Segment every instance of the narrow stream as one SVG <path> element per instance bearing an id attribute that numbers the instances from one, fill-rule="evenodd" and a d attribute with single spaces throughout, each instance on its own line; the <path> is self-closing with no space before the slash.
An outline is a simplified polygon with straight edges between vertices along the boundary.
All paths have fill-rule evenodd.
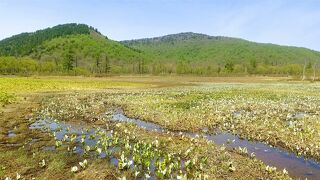
<path id="1" fill-rule="evenodd" d="M 261 160 L 267 165 L 276 167 L 279 170 L 286 169 L 291 177 L 305 179 L 305 178 L 312 179 L 320 179 L 320 163 L 311 159 L 307 159 L 303 157 L 300 157 L 293 153 L 288 152 L 281 148 L 273 147 L 263 143 L 254 141 L 250 141 L 243 139 L 241 139 L 237 136 L 230 133 L 221 133 L 216 135 L 205 134 L 205 138 L 212 141 L 216 144 L 224 144 L 227 149 L 231 149 L 241 147 L 246 147 L 249 154 L 254 153 L 257 159 Z M 113 121 L 119 121 L 133 123 L 140 127 L 150 131 L 163 132 L 168 132 L 168 130 L 156 124 L 136 119 L 129 118 L 120 111 L 113 115 Z M 196 138 L 197 134 L 188 132 L 182 132 L 176 133 L 177 134 L 183 135 Z"/>
<path id="2" fill-rule="evenodd" d="M 300 157 L 283 149 L 269 146 L 269 145 L 259 142 L 242 139 L 235 135 L 225 132 L 214 135 L 208 133 L 207 130 L 204 130 L 203 137 L 217 144 L 224 145 L 227 149 L 240 148 L 246 147 L 249 154 L 254 153 L 257 159 L 261 160 L 267 165 L 276 167 L 279 170 L 286 169 L 291 177 L 305 179 L 305 178 L 312 179 L 320 179 L 320 163 L 311 159 L 305 159 L 304 157 Z M 96 145 L 99 138 L 99 132 L 104 131 L 108 137 L 110 134 L 103 129 L 97 128 L 88 128 L 84 125 L 71 124 L 60 122 L 48 118 L 46 119 L 41 119 L 30 125 L 30 129 L 43 129 L 55 133 L 55 137 L 57 140 L 70 139 L 70 135 L 73 134 L 77 135 L 76 141 L 81 142 L 81 136 L 85 135 L 84 143 L 92 147 Z M 131 118 L 124 115 L 122 111 L 119 111 L 113 114 L 112 119 L 114 121 L 126 122 L 135 124 L 140 127 L 150 131 L 154 131 L 160 133 L 165 133 L 169 132 L 178 135 L 184 135 L 190 137 L 198 137 L 199 134 L 187 132 L 173 132 L 153 123 Z M 114 147 L 109 149 L 111 155 L 106 155 L 105 151 L 98 155 L 101 158 L 108 158 L 113 165 L 118 165 L 118 159 L 112 156 L 112 153 L 117 151 L 116 147 Z M 84 154 L 83 146 L 81 144 L 77 144 L 72 151 L 79 154 Z M 54 151 L 56 147 L 54 146 L 43 147 L 43 150 L 48 151 Z M 89 135 L 94 135 L 96 139 L 91 139 Z M 11 131 L 7 133 L 13 136 L 15 135 Z"/>

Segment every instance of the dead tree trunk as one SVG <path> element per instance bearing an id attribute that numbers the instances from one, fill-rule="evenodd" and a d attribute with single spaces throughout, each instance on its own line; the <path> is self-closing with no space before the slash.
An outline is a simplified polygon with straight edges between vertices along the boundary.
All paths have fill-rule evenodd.
<path id="1" fill-rule="evenodd" d="M 314 68 L 313 76 L 313 80 L 314 82 L 316 78 L 316 74 L 317 64 L 315 61 Z"/>
<path id="2" fill-rule="evenodd" d="M 305 61 L 303 71 L 302 77 L 302 81 L 304 81 L 306 77 L 305 78 L 305 74 L 307 63 L 306 59 Z"/>

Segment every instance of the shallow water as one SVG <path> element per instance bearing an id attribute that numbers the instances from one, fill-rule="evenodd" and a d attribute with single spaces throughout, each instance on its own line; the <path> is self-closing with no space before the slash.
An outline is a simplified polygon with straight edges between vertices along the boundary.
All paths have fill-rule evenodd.
<path id="1" fill-rule="evenodd" d="M 7 135 L 9 138 L 14 137 L 17 135 L 12 131 L 11 130 L 7 132 L 9 133 Z"/>
<path id="2" fill-rule="evenodd" d="M 266 165 L 273 166 L 280 170 L 285 168 L 289 173 L 290 177 L 297 178 L 320 179 L 320 163 L 316 161 L 302 157 L 300 157 L 293 153 L 288 152 L 282 148 L 272 147 L 263 143 L 255 141 L 250 141 L 243 139 L 241 139 L 237 136 L 230 133 L 223 132 L 215 135 L 207 134 L 208 129 L 204 129 L 204 138 L 212 141 L 216 144 L 224 144 L 227 149 L 231 149 L 241 147 L 246 147 L 249 154 L 254 153 L 257 159 L 262 160 Z M 168 132 L 168 130 L 158 125 L 153 123 L 147 122 L 137 119 L 129 118 L 121 112 L 118 112 L 113 115 L 113 121 L 118 121 L 134 123 L 134 124 L 147 130 L 159 132 Z M 172 132 L 178 135 L 183 135 L 196 138 L 197 134 L 188 132 L 179 132 L 181 133 Z M 298 114 L 296 118 L 300 118 L 306 115 L 304 114 Z"/>
<path id="3" fill-rule="evenodd" d="M 68 140 L 66 141 L 70 140 L 72 134 L 77 136 L 75 140 L 76 144 L 74 149 L 72 149 L 72 152 L 79 154 L 84 154 L 83 147 L 81 143 L 80 143 L 82 134 L 83 135 L 85 135 L 85 144 L 93 148 L 97 143 L 99 136 L 96 135 L 99 131 L 102 131 L 107 132 L 103 129 L 91 128 L 86 128 L 85 126 L 77 124 L 70 124 L 62 122 L 59 122 L 49 118 L 45 119 L 41 119 L 37 121 L 30 125 L 29 129 L 41 129 L 49 132 L 53 132 L 55 133 L 55 137 L 57 141 Z M 45 151 L 53 151 L 57 148 L 54 146 L 46 146 L 42 148 Z M 106 158 L 106 156 L 105 152 L 104 152 L 99 155 L 100 158 Z M 90 135 L 95 135 L 95 139 L 90 138 Z M 95 155 L 94 151 L 91 155 Z M 111 157 L 111 161 L 115 162 L 113 161 Z M 65 136 L 67 135 L 68 137 Z M 72 148 L 74 147 L 69 147 Z"/>
<path id="4" fill-rule="evenodd" d="M 290 118 L 299 119 L 303 118 L 308 116 L 308 114 L 303 112 L 298 112 L 296 113 L 291 115 Z"/>
<path id="5" fill-rule="evenodd" d="M 55 133 L 56 141 L 61 141 L 65 139 L 68 141 L 71 135 L 75 135 L 77 136 L 75 140 L 76 145 L 70 148 L 76 147 L 70 151 L 74 153 L 82 155 L 84 154 L 84 147 L 81 143 L 81 136 L 86 135 L 85 141 L 84 145 L 89 145 L 92 150 L 86 154 L 91 156 L 97 156 L 97 154 L 94 148 L 97 146 L 101 148 L 99 141 L 98 143 L 100 137 L 99 132 L 104 131 L 110 138 L 111 134 L 105 130 L 100 128 L 86 128 L 86 125 L 76 124 L 71 124 L 63 122 L 59 122 L 53 119 L 46 118 L 44 119 L 40 119 L 35 122 L 28 127 L 31 129 L 41 129 L 47 132 Z M 113 146 L 108 149 L 109 154 L 106 154 L 106 152 L 102 152 L 102 153 L 98 155 L 99 158 L 105 158 L 109 159 L 110 163 L 115 166 L 118 166 L 119 160 L 112 154 L 119 152 L 120 148 L 116 146 Z M 154 173 L 155 169 L 154 162 L 150 166 L 150 173 L 151 171 L 150 178 L 148 178 L 152 180 L 157 178 Z M 54 151 L 58 148 L 55 146 L 46 146 L 41 148 L 44 151 Z M 144 124 L 144 121 L 138 121 L 142 124 Z M 153 128 L 153 126 L 147 126 L 147 128 Z M 90 135 L 93 135 L 94 139 L 90 138 Z M 67 139 L 65 135 L 68 135 Z M 68 146 L 64 144 L 63 146 Z"/>
<path id="6" fill-rule="evenodd" d="M 288 170 L 290 176 L 296 178 L 320 179 L 320 164 L 317 162 L 312 160 L 297 156 L 293 153 L 288 152 L 280 148 L 272 147 L 266 144 L 260 142 L 250 141 L 243 139 L 241 139 L 237 136 L 230 133 L 223 132 L 215 135 L 209 134 L 209 130 L 205 128 L 202 133 L 203 137 L 214 142 L 216 144 L 224 144 L 227 149 L 231 149 L 241 147 L 246 147 L 249 154 L 254 153 L 257 159 L 261 160 L 267 165 L 276 167 L 280 170 L 284 169 Z M 91 140 L 90 135 L 96 135 L 100 131 L 106 132 L 104 129 L 92 128 L 87 129 L 85 125 L 62 123 L 64 122 L 58 122 L 52 119 L 46 118 L 48 119 L 41 119 L 30 125 L 30 129 L 43 129 L 51 132 L 55 132 L 57 140 L 62 140 L 66 137 L 64 136 L 73 134 L 77 135 L 76 142 L 78 142 L 74 151 L 73 149 L 73 153 L 84 154 L 83 147 L 80 143 L 80 135 L 86 135 L 85 144 L 94 147 L 97 143 L 98 136 L 97 138 Z M 170 132 L 176 135 L 183 135 L 191 137 L 198 137 L 199 134 L 187 132 L 171 132 L 164 128 L 156 124 L 136 119 L 126 117 L 120 110 L 112 116 L 113 121 L 119 121 L 137 124 L 136 125 L 147 130 L 162 133 Z M 104 152 L 99 155 L 100 158 L 109 158 L 112 165 L 118 166 L 118 160 L 111 155 L 107 157 L 106 153 Z M 43 147 L 43 151 L 53 151 L 57 148 L 54 146 Z M 113 147 L 108 151 L 113 152 L 117 152 L 117 147 Z M 95 155 L 95 152 L 91 152 L 91 155 Z"/>

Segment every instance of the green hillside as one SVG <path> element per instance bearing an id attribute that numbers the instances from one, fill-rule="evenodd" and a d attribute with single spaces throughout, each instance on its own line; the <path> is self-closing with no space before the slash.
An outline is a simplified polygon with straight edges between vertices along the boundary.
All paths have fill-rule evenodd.
<path id="1" fill-rule="evenodd" d="M 198 73 L 222 72 L 224 71 L 241 73 L 241 72 L 273 74 L 281 73 L 288 74 L 295 74 L 301 72 L 301 65 L 307 61 L 309 67 L 313 65 L 316 61 L 320 61 L 320 53 L 315 51 L 304 48 L 293 47 L 270 44 L 256 43 L 240 39 L 224 37 L 217 37 L 193 33 L 179 33 L 181 34 L 176 34 L 159 37 L 127 41 L 122 41 L 123 44 L 140 50 L 152 57 L 155 61 L 168 63 L 172 62 L 181 67 L 176 67 L 177 71 L 181 73 L 197 73 L 194 71 L 199 71 Z"/>
<path id="2" fill-rule="evenodd" d="M 221 75 L 246 75 L 250 74 L 269 75 L 301 75 L 304 68 L 307 75 L 318 74 L 317 63 L 320 64 L 320 53 L 309 49 L 296 47 L 282 46 L 271 44 L 255 43 L 241 39 L 193 33 L 182 33 L 153 38 L 117 42 L 109 39 L 104 36 L 96 29 L 87 25 L 74 23 L 68 24 L 60 25 L 31 33 L 23 33 L 0 41 L 0 74 L 42 74 L 93 75 L 118 74 L 183 74 L 206 75 L 212 76 Z"/>
<path id="3" fill-rule="evenodd" d="M 53 39 L 59 37 L 61 37 L 74 34 L 90 34 L 91 31 L 97 31 L 97 30 L 84 24 L 80 24 L 73 23 L 69 24 L 58 25 L 54 27 L 48 28 L 31 33 L 22 33 L 5 39 L 1 41 L 0 42 L 0 56 L 22 56 L 30 54 L 34 48 L 40 45 L 45 41 Z"/>
<path id="4" fill-rule="evenodd" d="M 80 24 L 65 24 L 42 30 L 32 33 L 23 33 L 0 41 L 0 66 L 0 73 L 5 74 L 32 74 L 36 73 L 45 74 L 96 74 L 123 73 L 144 73 L 143 68 L 146 57 L 139 51 L 121 44 L 115 41 L 109 40 L 95 29 L 86 25 Z"/>
<path id="5" fill-rule="evenodd" d="M 118 42 L 106 39 L 102 36 L 96 33 L 92 33 L 91 35 L 72 35 L 65 37 L 56 38 L 50 41 L 47 41 L 37 48 L 31 55 L 34 59 L 38 59 L 42 62 L 51 62 L 61 66 L 61 68 L 72 70 L 74 68 L 82 68 L 91 72 L 100 73 L 132 73 L 139 72 L 139 64 L 146 59 L 139 51 L 126 47 Z"/>

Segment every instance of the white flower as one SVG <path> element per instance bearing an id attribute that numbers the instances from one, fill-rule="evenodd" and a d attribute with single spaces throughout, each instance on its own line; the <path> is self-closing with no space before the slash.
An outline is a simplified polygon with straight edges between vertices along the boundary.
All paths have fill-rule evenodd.
<path id="1" fill-rule="evenodd" d="M 150 177 L 150 175 L 146 173 L 145 176 L 146 179 L 149 179 Z"/>
<path id="2" fill-rule="evenodd" d="M 184 175 L 177 175 L 176 179 L 177 178 L 179 180 L 186 180 L 187 179 L 186 174 Z"/>
<path id="3" fill-rule="evenodd" d="M 86 168 L 88 163 L 86 159 L 82 162 L 79 162 L 79 164 L 84 170 Z"/>
<path id="4" fill-rule="evenodd" d="M 91 150 L 90 146 L 86 145 L 88 146 L 85 146 L 85 151 L 88 152 Z"/>
<path id="5" fill-rule="evenodd" d="M 81 140 L 80 140 L 82 144 L 85 143 L 85 137 L 81 137 Z"/>
<path id="6" fill-rule="evenodd" d="M 18 173 L 16 173 L 16 178 L 17 180 L 21 179 L 21 175 Z"/>
<path id="7" fill-rule="evenodd" d="M 133 161 L 131 159 L 130 162 L 129 160 L 127 164 L 128 166 L 129 168 L 133 163 Z"/>
<path id="8" fill-rule="evenodd" d="M 43 160 L 39 163 L 40 167 L 45 167 L 46 165 L 45 159 L 41 159 Z"/>
<path id="9" fill-rule="evenodd" d="M 72 172 L 74 173 L 78 171 L 78 167 L 77 166 L 73 166 L 71 169 L 71 173 Z"/>
<path id="10" fill-rule="evenodd" d="M 102 152 L 102 149 L 101 148 L 97 148 L 98 155 L 99 154 L 103 153 Z"/>

